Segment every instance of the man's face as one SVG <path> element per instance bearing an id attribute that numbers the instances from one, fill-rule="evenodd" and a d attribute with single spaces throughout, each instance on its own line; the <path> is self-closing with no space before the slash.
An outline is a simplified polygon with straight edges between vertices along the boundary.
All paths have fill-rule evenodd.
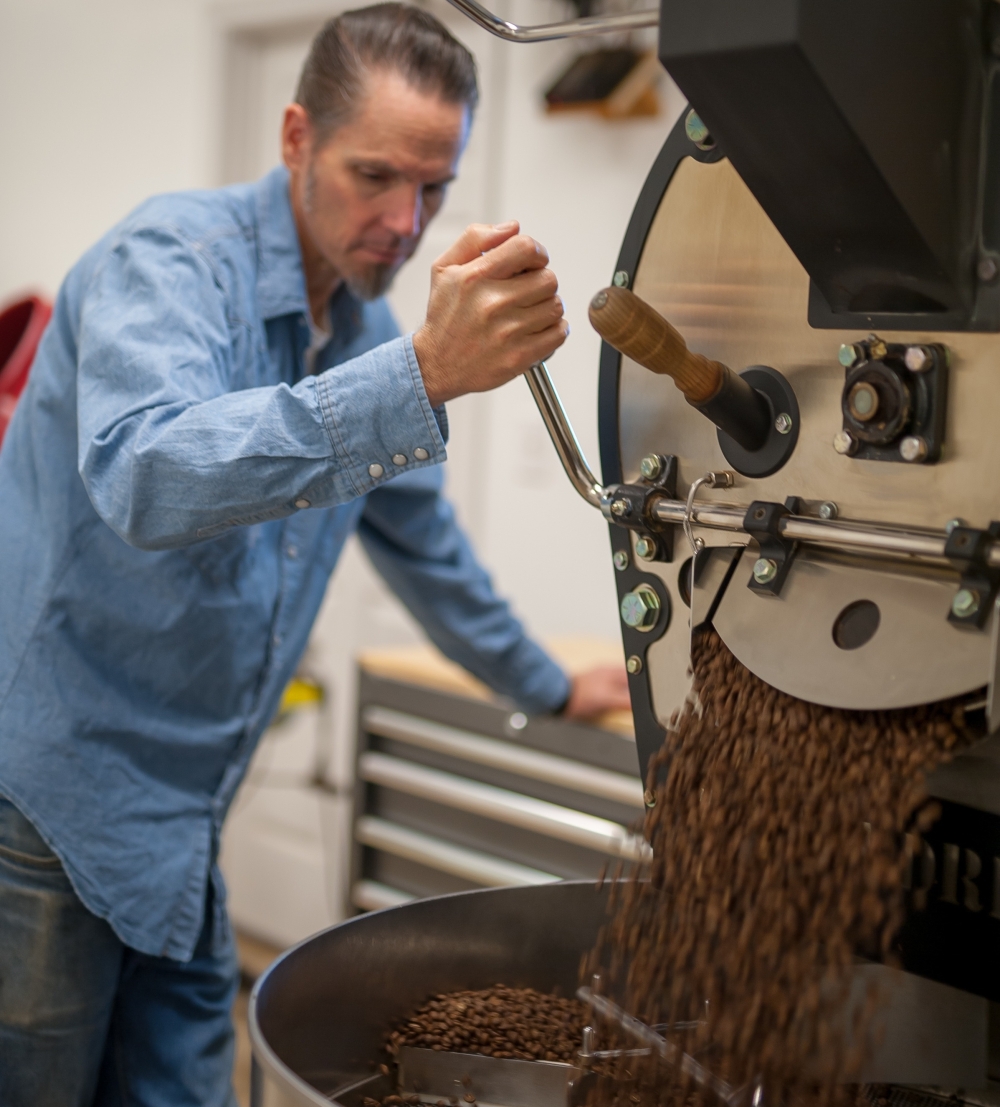
<path id="1" fill-rule="evenodd" d="M 365 100 L 358 114 L 317 146 L 316 135 L 303 109 L 296 104 L 287 109 L 283 131 L 283 155 L 291 173 L 292 203 L 307 262 L 323 260 L 360 297 L 371 300 L 385 292 L 399 267 L 414 253 L 427 225 L 440 208 L 468 137 L 470 114 L 467 107 L 415 89 L 394 71 L 376 71 L 368 76 Z"/>

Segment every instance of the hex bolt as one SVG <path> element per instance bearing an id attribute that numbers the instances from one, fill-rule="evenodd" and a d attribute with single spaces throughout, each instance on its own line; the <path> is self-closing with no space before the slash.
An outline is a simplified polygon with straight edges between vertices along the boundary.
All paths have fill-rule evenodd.
<path id="1" fill-rule="evenodd" d="M 927 457 L 928 449 L 926 440 L 920 436 L 907 436 L 902 439 L 899 448 L 900 455 L 905 462 L 915 463 L 921 462 Z"/>
<path id="2" fill-rule="evenodd" d="M 649 584 L 640 584 L 637 588 L 627 593 L 620 602 L 620 612 L 622 620 L 626 625 L 638 631 L 647 632 L 653 629 L 658 619 L 660 607 L 660 599 L 658 594 Z"/>
<path id="3" fill-rule="evenodd" d="M 689 140 L 701 149 L 708 149 L 715 145 L 708 128 L 693 109 L 687 113 L 685 120 L 685 132 Z"/>
<path id="4" fill-rule="evenodd" d="M 776 417 L 774 425 L 779 434 L 786 435 L 792 430 L 793 424 L 792 418 L 788 413 L 782 412 Z"/>
<path id="5" fill-rule="evenodd" d="M 623 571 L 628 568 L 630 561 L 628 552 L 624 550 L 616 550 L 613 556 L 613 562 L 616 570 Z"/>
<path id="6" fill-rule="evenodd" d="M 858 444 L 854 437 L 847 431 L 841 429 L 834 437 L 833 442 L 833 446 L 836 452 L 844 456 L 850 456 L 854 454 L 858 448 Z"/>
<path id="7" fill-rule="evenodd" d="M 979 610 L 981 599 L 979 593 L 973 589 L 962 588 L 958 591 L 953 599 L 951 609 L 956 618 L 964 619 L 975 615 Z"/>
<path id="8" fill-rule="evenodd" d="M 959 527 L 965 526 L 965 522 L 963 519 L 956 517 L 948 521 L 944 527 L 946 534 L 950 536 L 955 529 Z"/>
<path id="9" fill-rule="evenodd" d="M 628 272 L 623 270 L 619 270 L 614 273 L 612 282 L 615 287 L 624 288 L 628 288 L 630 281 L 630 277 Z"/>
<path id="10" fill-rule="evenodd" d="M 663 462 L 659 455 L 651 454 L 643 457 L 640 463 L 640 473 L 643 478 L 649 480 L 656 479 L 660 474 L 663 468 Z"/>
<path id="11" fill-rule="evenodd" d="M 998 266 L 996 260 L 990 257 L 984 257 L 978 262 L 976 271 L 978 277 L 981 282 L 988 283 L 996 279 L 998 272 Z"/>
<path id="12" fill-rule="evenodd" d="M 643 795 L 644 805 L 649 808 L 655 807 L 656 803 L 656 798 L 654 792 L 650 789 L 645 789 Z"/>
<path id="13" fill-rule="evenodd" d="M 637 655 L 630 655 L 626 662 L 626 670 L 631 675 L 636 675 L 642 672 L 643 666 L 642 659 Z"/>
<path id="14" fill-rule="evenodd" d="M 915 373 L 921 373 L 926 371 L 932 367 L 933 359 L 930 352 L 925 347 L 919 346 L 911 346 L 906 349 L 904 357 L 904 362 L 908 370 Z"/>
<path id="15" fill-rule="evenodd" d="M 655 559 L 657 552 L 657 545 L 655 539 L 646 535 L 641 535 L 637 537 L 635 544 L 635 551 L 638 557 L 644 560 L 649 561 Z"/>
<path id="16" fill-rule="evenodd" d="M 612 514 L 619 518 L 627 516 L 631 511 L 631 505 L 626 499 L 618 498 L 613 501 L 610 509 Z"/>
<path id="17" fill-rule="evenodd" d="M 755 563 L 753 569 L 753 575 L 754 579 L 757 583 L 762 585 L 770 583 L 776 578 L 778 571 L 778 567 L 777 562 L 769 558 L 759 558 Z"/>
<path id="18" fill-rule="evenodd" d="M 837 518 L 839 513 L 838 505 L 832 501 L 827 501 L 820 504 L 818 511 L 820 518 L 827 520 L 832 520 Z"/>
<path id="19" fill-rule="evenodd" d="M 851 368 L 865 360 L 865 351 L 859 344 L 845 344 L 840 345 L 838 356 L 838 361 L 843 367 L 847 369 Z"/>

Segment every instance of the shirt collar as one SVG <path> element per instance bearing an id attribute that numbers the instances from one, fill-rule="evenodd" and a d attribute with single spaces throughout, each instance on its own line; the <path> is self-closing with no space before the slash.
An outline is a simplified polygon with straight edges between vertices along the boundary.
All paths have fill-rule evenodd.
<path id="1" fill-rule="evenodd" d="M 289 175 L 285 166 L 279 166 L 260 179 L 255 186 L 258 252 L 257 297 L 258 309 L 265 320 L 293 313 L 305 313 L 308 309 L 300 247 L 289 196 Z"/>
<path id="2" fill-rule="evenodd" d="M 257 301 L 261 317 L 265 320 L 299 312 L 310 318 L 298 234 L 291 208 L 288 170 L 280 165 L 260 179 L 255 186 L 258 250 Z M 354 338 L 363 327 L 362 304 L 342 282 L 331 298 L 328 308 L 330 322 L 335 333 L 345 344 Z"/>

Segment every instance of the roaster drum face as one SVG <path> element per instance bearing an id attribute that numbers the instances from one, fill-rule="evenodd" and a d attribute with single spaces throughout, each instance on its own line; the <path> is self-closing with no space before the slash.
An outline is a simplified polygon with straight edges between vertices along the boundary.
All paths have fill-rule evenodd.
<path id="1" fill-rule="evenodd" d="M 772 504 L 833 530 L 857 523 L 871 529 L 943 536 L 959 522 L 984 531 L 997 511 L 994 474 L 1000 473 L 1000 439 L 993 426 L 1000 387 L 994 364 L 1000 344 L 997 334 L 965 331 L 937 332 L 924 325 L 904 330 L 814 327 L 809 322 L 810 277 L 720 148 L 697 150 L 679 123 L 653 168 L 631 222 L 617 267 L 632 292 L 675 325 L 692 349 L 741 373 L 753 366 L 770 366 L 795 394 L 795 450 L 776 471 L 765 476 L 736 471 L 724 452 L 716 427 L 666 378 L 603 346 L 600 394 L 601 454 L 605 484 L 643 485 L 643 460 L 655 455 L 676 459 L 676 501 L 683 501 L 692 484 L 708 472 L 734 472 L 734 488 L 699 488 L 694 511 L 718 505 L 745 511 L 753 503 Z M 759 535 L 695 523 L 690 533 L 703 545 L 689 616 L 690 548 L 680 525 L 650 526 L 658 554 L 645 559 L 642 526 L 623 527 L 611 526 L 620 600 L 645 584 L 662 596 L 661 614 L 652 630 L 622 625 L 626 654 L 640 660 L 630 684 L 639 726 L 665 722 L 687 695 L 691 624 L 710 620 L 735 656 L 764 681 L 794 696 L 819 704 L 850 709 L 896 708 L 974 694 L 990 685 L 995 621 L 988 584 L 981 590 L 978 626 L 955 619 L 968 568 L 960 559 L 806 542 L 785 542 L 791 563 L 777 593 L 761 591 L 753 572 L 763 552 Z M 943 430 L 938 459 L 883 460 L 837 451 L 848 405 L 844 348 L 877 354 L 884 343 L 893 380 L 910 373 L 926 414 L 926 368 L 906 369 L 906 351 L 913 347 L 940 352 L 938 412 Z M 871 402 L 864 387 L 850 402 Z"/>

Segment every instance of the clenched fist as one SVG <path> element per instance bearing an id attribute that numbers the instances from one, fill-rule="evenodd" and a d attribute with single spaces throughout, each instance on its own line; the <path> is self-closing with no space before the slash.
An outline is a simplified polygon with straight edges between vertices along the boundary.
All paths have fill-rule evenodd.
<path id="1" fill-rule="evenodd" d="M 431 289 L 425 323 L 413 336 L 413 344 L 429 401 L 434 406 L 467 393 L 494 389 L 551 355 L 564 342 L 569 332 L 555 275 L 548 267 L 548 252 L 531 237 L 520 234 L 517 221 L 494 226 L 474 224 L 433 264 Z"/>

